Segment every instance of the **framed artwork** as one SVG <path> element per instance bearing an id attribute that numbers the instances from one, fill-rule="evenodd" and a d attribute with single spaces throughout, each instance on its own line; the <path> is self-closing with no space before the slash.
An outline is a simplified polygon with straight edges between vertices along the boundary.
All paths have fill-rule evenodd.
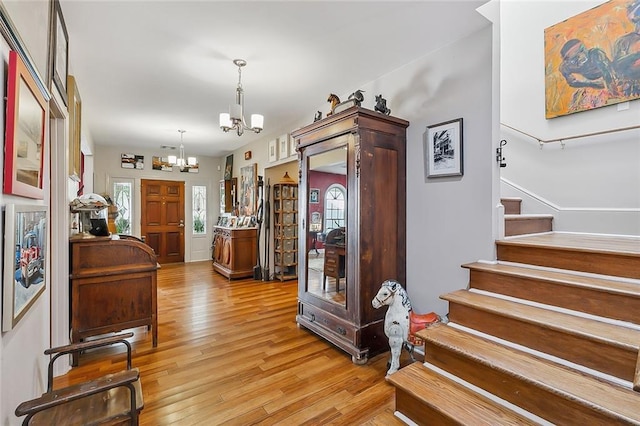
<path id="1" fill-rule="evenodd" d="M 463 176 L 463 118 L 456 119 L 430 126 L 428 126 L 424 143 L 426 178 L 452 176 Z"/>
<path id="2" fill-rule="evenodd" d="M 152 156 L 152 169 L 155 170 L 172 172 L 173 171 L 173 167 L 169 161 L 168 157 L 166 157 Z"/>
<path id="3" fill-rule="evenodd" d="M 288 157 L 288 135 L 284 135 L 279 138 L 278 139 L 278 159 L 283 159 Z"/>
<path id="4" fill-rule="evenodd" d="M 245 152 L 244 153 L 244 159 L 248 161 L 249 160 L 252 158 L 252 151 L 247 151 Z"/>
<path id="5" fill-rule="evenodd" d="M 5 147 L 3 193 L 44 200 L 43 184 L 44 152 L 46 144 L 44 139 L 48 116 L 48 104 L 38 88 L 34 79 L 28 71 L 19 55 L 14 51 L 10 51 L 8 72 Z"/>
<path id="6" fill-rule="evenodd" d="M 640 3 L 636 0 L 609 1 L 554 25 L 544 30 L 545 83 L 545 115 L 548 119 L 640 98 L 640 52 L 637 48 L 638 38 L 636 26 L 640 20 Z"/>
<path id="7" fill-rule="evenodd" d="M 144 155 L 127 154 L 123 153 L 121 156 L 121 168 L 137 169 L 141 170 L 144 169 Z"/>
<path id="8" fill-rule="evenodd" d="M 45 258 L 47 227 L 47 206 L 27 205 L 23 206 L 8 204 L 5 211 L 5 237 L 4 258 L 2 331 L 10 331 L 26 313 L 44 291 L 46 286 L 46 271 Z"/>
<path id="9" fill-rule="evenodd" d="M 319 203 L 319 191 L 321 190 L 312 188 L 309 191 L 309 203 Z"/>
<path id="10" fill-rule="evenodd" d="M 69 74 L 67 84 L 68 109 L 69 113 L 69 152 L 68 156 L 69 160 L 69 175 L 72 179 L 77 181 L 81 180 L 81 101 L 75 78 Z"/>
<path id="11" fill-rule="evenodd" d="M 199 173 L 199 163 L 195 162 L 197 163 L 192 164 L 188 164 L 180 168 L 180 172 L 185 173 Z"/>
<path id="12" fill-rule="evenodd" d="M 238 197 L 239 207 L 239 216 L 253 215 L 256 211 L 256 199 L 257 177 L 257 163 L 252 163 L 254 164 L 240 168 L 240 192 Z"/>
<path id="13" fill-rule="evenodd" d="M 62 12 L 59 0 L 54 0 L 53 5 L 53 17 L 54 21 L 53 30 L 53 80 L 66 105 L 68 106 L 68 90 L 67 86 L 68 82 L 67 78 L 68 74 L 68 35 L 66 26 Z"/>
<path id="14" fill-rule="evenodd" d="M 233 165 L 233 154 L 227 156 L 225 161 L 224 180 L 230 180 L 232 179 Z"/>
<path id="15" fill-rule="evenodd" d="M 276 148 L 277 150 L 277 145 L 276 140 L 270 140 L 268 144 L 268 151 L 269 149 L 268 156 L 268 160 L 269 162 L 273 162 L 277 161 L 277 153 Z"/>
<path id="16" fill-rule="evenodd" d="M 289 155 L 292 156 L 296 155 L 297 153 L 296 141 L 295 138 L 291 137 L 289 137 Z"/>

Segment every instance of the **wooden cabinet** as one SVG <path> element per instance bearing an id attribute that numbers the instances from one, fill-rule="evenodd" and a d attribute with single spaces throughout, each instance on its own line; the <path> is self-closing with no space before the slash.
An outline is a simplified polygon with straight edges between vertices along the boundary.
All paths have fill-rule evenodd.
<path id="1" fill-rule="evenodd" d="M 253 269 L 257 262 L 257 228 L 231 228 L 215 226 L 213 240 L 213 266 L 215 270 L 230 279 L 253 276 Z"/>
<path id="2" fill-rule="evenodd" d="M 273 204 L 274 226 L 274 274 L 275 278 L 283 281 L 297 278 L 298 254 L 297 228 L 298 206 L 298 184 L 279 183 L 273 185 Z"/>
<path id="3" fill-rule="evenodd" d="M 325 241 L 325 251 L 317 253 L 308 246 L 308 227 L 311 217 L 308 202 L 300 203 L 299 249 L 300 253 L 298 308 L 296 319 L 299 325 L 313 332 L 349 353 L 355 363 L 364 363 L 371 357 L 388 349 L 388 342 L 383 330 L 385 310 L 375 310 L 370 303 L 385 279 L 396 279 L 406 285 L 406 135 L 407 121 L 362 108 L 353 107 L 292 132 L 299 150 L 301 176 L 299 190 L 300 199 L 309 201 L 310 189 L 319 190 L 319 203 L 323 203 L 323 231 L 328 236 L 337 229 L 344 228 L 342 241 Z"/>
<path id="4" fill-rule="evenodd" d="M 157 258 L 152 249 L 143 242 L 131 239 L 113 240 L 109 237 L 76 238 L 70 241 L 70 309 L 71 343 L 77 343 L 86 337 L 113 332 L 140 326 L 146 326 L 152 330 L 153 347 L 157 346 Z M 73 360 L 73 365 L 77 365 L 77 354 Z"/>

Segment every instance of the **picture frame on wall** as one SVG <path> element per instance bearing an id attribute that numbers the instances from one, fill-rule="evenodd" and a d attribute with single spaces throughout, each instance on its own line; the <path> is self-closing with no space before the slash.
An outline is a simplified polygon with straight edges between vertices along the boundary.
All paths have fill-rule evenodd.
<path id="1" fill-rule="evenodd" d="M 289 154 L 290 156 L 294 156 L 297 155 L 297 151 L 296 142 L 295 138 L 289 136 Z"/>
<path id="2" fill-rule="evenodd" d="M 228 180 L 227 181 L 232 179 L 233 171 L 233 154 L 226 156 L 225 162 L 224 179 L 224 180 Z"/>
<path id="3" fill-rule="evenodd" d="M 426 178 L 433 178 L 451 176 L 463 176 L 463 118 L 456 119 L 433 125 L 427 126 L 427 130 L 424 141 L 424 147 Z"/>
<path id="4" fill-rule="evenodd" d="M 283 135 L 278 138 L 278 157 L 279 159 L 283 159 L 288 157 L 288 135 Z"/>
<path id="5" fill-rule="evenodd" d="M 637 20 L 640 13 L 640 4 L 633 0 L 609 1 L 544 29 L 545 110 L 545 118 L 549 119 L 630 101 L 640 98 L 640 53 L 632 47 L 638 43 Z"/>
<path id="6" fill-rule="evenodd" d="M 240 192 L 237 198 L 239 205 L 239 216 L 253 215 L 256 211 L 256 199 L 257 177 L 257 162 L 240 169 Z"/>
<path id="7" fill-rule="evenodd" d="M 2 332 L 12 330 L 20 320 L 34 304 L 40 295 L 45 291 L 47 278 L 46 273 L 46 259 L 47 207 L 40 205 L 21 205 L 7 204 L 5 211 L 5 236 L 4 259 Z"/>
<path id="8" fill-rule="evenodd" d="M 277 153 L 276 148 L 277 150 L 277 145 L 276 140 L 270 140 L 268 144 L 268 158 L 269 162 L 273 162 L 277 161 Z"/>
<path id="9" fill-rule="evenodd" d="M 315 204 L 319 203 L 319 194 L 320 190 L 319 189 L 311 188 L 309 191 L 309 203 Z"/>
<path id="10" fill-rule="evenodd" d="M 81 166 L 81 132 L 82 125 L 81 121 L 82 109 L 82 103 L 74 75 L 67 75 L 67 91 L 69 118 L 69 151 L 68 155 L 69 161 L 69 168 L 68 172 L 71 179 L 80 182 L 82 173 Z"/>
<path id="11" fill-rule="evenodd" d="M 144 169 L 144 155 L 140 155 L 125 153 L 121 153 L 121 168 L 136 169 L 140 170 Z"/>
<path id="12" fill-rule="evenodd" d="M 68 51 L 69 41 L 68 34 L 61 7 L 59 0 L 54 0 L 53 5 L 53 17 L 54 21 L 53 30 L 53 80 L 66 106 L 68 106 L 67 88 L 68 66 Z"/>
<path id="13" fill-rule="evenodd" d="M 173 167 L 171 163 L 169 161 L 169 157 L 152 156 L 152 170 L 171 172 L 173 171 Z"/>
<path id="14" fill-rule="evenodd" d="M 9 54 L 9 60 L 7 84 L 7 99 L 3 193 L 44 200 L 43 181 L 45 150 L 45 132 L 48 120 L 48 104 L 42 95 L 34 79 L 27 69 L 23 61 L 16 51 L 11 50 Z"/>

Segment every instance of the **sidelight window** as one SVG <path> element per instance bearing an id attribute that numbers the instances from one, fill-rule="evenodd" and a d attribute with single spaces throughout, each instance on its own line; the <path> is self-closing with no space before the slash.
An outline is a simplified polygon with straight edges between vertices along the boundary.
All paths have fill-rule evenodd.
<path id="1" fill-rule="evenodd" d="M 192 188 L 192 203 L 193 225 L 193 234 L 206 234 L 206 186 L 198 185 L 194 185 Z"/>

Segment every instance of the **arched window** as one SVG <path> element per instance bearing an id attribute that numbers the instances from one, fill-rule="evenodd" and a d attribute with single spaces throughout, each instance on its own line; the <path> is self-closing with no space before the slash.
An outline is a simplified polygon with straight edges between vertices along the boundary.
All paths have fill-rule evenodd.
<path id="1" fill-rule="evenodd" d="M 326 190 L 324 198 L 324 214 L 325 222 L 324 233 L 328 233 L 333 229 L 341 227 L 345 227 L 346 221 L 346 190 L 341 184 L 333 184 Z"/>

